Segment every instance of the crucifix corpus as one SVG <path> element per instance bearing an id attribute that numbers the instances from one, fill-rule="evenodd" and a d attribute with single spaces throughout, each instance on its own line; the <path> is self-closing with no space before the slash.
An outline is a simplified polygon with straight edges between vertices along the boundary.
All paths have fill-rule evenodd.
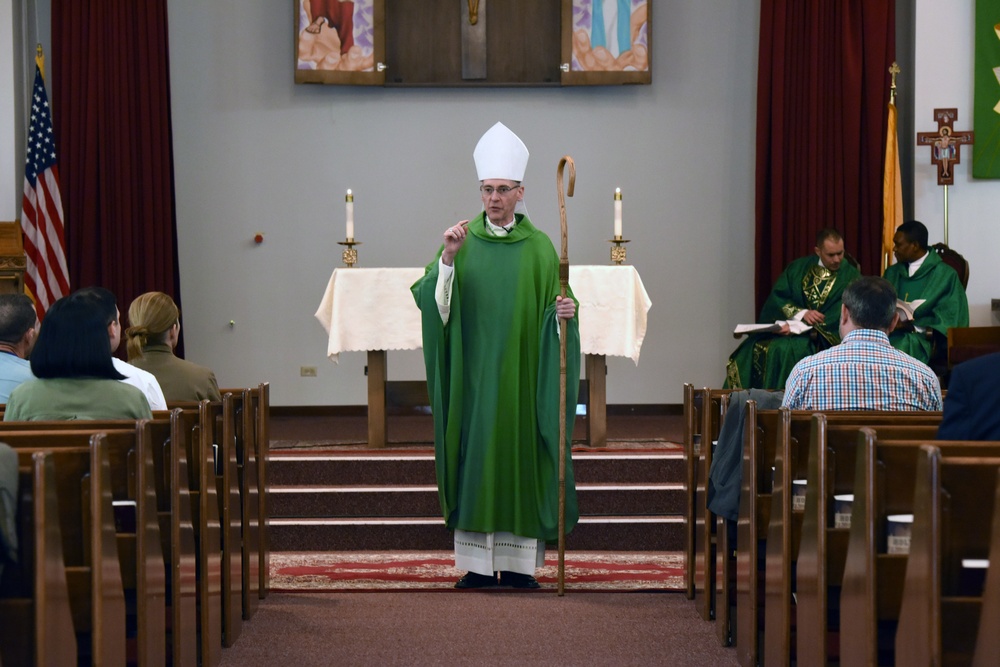
<path id="1" fill-rule="evenodd" d="M 462 78 L 468 80 L 485 79 L 487 75 L 486 45 L 486 18 L 485 14 L 486 0 L 459 0 L 461 9 Z"/>
<path id="2" fill-rule="evenodd" d="M 946 109 L 934 109 L 934 117 L 939 129 L 935 132 L 917 132 L 917 146 L 931 146 L 931 163 L 937 165 L 937 177 L 938 185 L 944 186 L 944 243 L 948 244 L 948 186 L 954 184 L 954 167 L 961 162 L 960 149 L 962 145 L 972 145 L 974 141 L 974 133 L 970 131 L 955 131 L 953 126 L 957 118 L 957 109 L 953 108 Z"/>

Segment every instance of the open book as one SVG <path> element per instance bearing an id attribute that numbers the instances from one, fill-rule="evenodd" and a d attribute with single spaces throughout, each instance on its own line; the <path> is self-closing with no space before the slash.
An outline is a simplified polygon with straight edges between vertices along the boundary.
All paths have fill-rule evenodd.
<path id="1" fill-rule="evenodd" d="M 791 334 L 800 334 L 812 328 L 812 327 L 799 320 L 777 321 L 771 324 L 762 323 L 748 324 L 738 324 L 733 333 L 734 337 L 737 338 L 744 334 L 757 333 L 780 333 L 784 325 L 787 325 Z"/>
<path id="2" fill-rule="evenodd" d="M 896 306 L 896 311 L 899 316 L 900 321 L 908 321 L 914 319 L 914 313 L 925 301 L 925 299 L 919 299 L 909 302 L 897 299 Z"/>

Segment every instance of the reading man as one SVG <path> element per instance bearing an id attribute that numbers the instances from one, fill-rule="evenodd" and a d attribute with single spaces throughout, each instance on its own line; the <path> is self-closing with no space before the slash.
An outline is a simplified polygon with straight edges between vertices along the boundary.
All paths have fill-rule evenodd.
<path id="1" fill-rule="evenodd" d="M 813 328 L 800 334 L 792 333 L 786 323 L 780 333 L 749 334 L 728 360 L 725 387 L 736 389 L 762 388 L 767 389 L 782 389 L 791 370 L 798 361 L 818 351 L 839 343 L 838 323 L 843 289 L 860 275 L 856 267 L 844 260 L 844 244 L 842 236 L 835 229 L 827 228 L 818 232 L 814 253 L 793 261 L 782 273 L 764 304 L 757 322 L 771 324 L 781 321 L 801 322 Z"/>
<path id="2" fill-rule="evenodd" d="M 933 329 L 946 338 L 949 327 L 966 327 L 970 324 L 967 296 L 956 271 L 945 263 L 935 252 L 928 252 L 928 230 L 921 222 L 913 220 L 901 224 L 895 233 L 893 251 L 898 262 L 885 269 L 884 278 L 892 284 L 900 300 L 917 303 L 913 311 L 913 319 L 901 320 L 889 336 L 891 345 L 925 363 L 930 362 L 932 343 L 927 334 L 927 329 Z"/>

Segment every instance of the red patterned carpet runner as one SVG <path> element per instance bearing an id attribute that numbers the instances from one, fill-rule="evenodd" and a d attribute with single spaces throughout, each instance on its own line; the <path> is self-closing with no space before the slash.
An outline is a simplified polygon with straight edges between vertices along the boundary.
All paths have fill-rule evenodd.
<path id="1" fill-rule="evenodd" d="M 282 591 L 405 591 L 454 590 L 454 583 L 465 573 L 455 569 L 453 552 L 448 551 L 415 553 L 409 552 L 271 553 L 271 590 Z M 565 563 L 565 585 L 567 591 L 577 590 L 618 592 L 629 591 L 675 591 L 683 589 L 683 554 L 676 552 L 650 552 L 630 553 L 608 552 L 567 552 Z M 557 551 L 551 550 L 546 553 L 545 566 L 535 573 L 542 590 L 555 591 L 557 586 Z M 491 590 L 510 590 L 500 587 Z"/>

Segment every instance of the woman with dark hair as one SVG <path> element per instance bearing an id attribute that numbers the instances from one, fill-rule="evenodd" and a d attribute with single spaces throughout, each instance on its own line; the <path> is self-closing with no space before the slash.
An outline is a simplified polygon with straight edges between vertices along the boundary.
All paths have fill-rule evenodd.
<path id="1" fill-rule="evenodd" d="M 147 400 L 139 389 L 121 382 L 124 376 L 116 370 L 112 361 L 106 322 L 101 311 L 86 300 L 65 297 L 55 302 L 47 312 L 30 358 L 32 371 L 37 379 L 24 382 L 10 394 L 4 414 L 4 421 L 71 420 L 82 419 L 129 419 L 148 418 L 152 416 Z"/>
<path id="2" fill-rule="evenodd" d="M 178 343 L 180 328 L 178 307 L 170 296 L 161 292 L 146 292 L 132 301 L 128 313 L 130 327 L 126 331 L 127 339 L 128 361 L 133 365 L 151 373 L 156 377 L 167 401 L 198 401 L 206 399 L 219 402 L 221 397 L 215 374 L 209 369 L 175 356 L 174 349 Z"/>

